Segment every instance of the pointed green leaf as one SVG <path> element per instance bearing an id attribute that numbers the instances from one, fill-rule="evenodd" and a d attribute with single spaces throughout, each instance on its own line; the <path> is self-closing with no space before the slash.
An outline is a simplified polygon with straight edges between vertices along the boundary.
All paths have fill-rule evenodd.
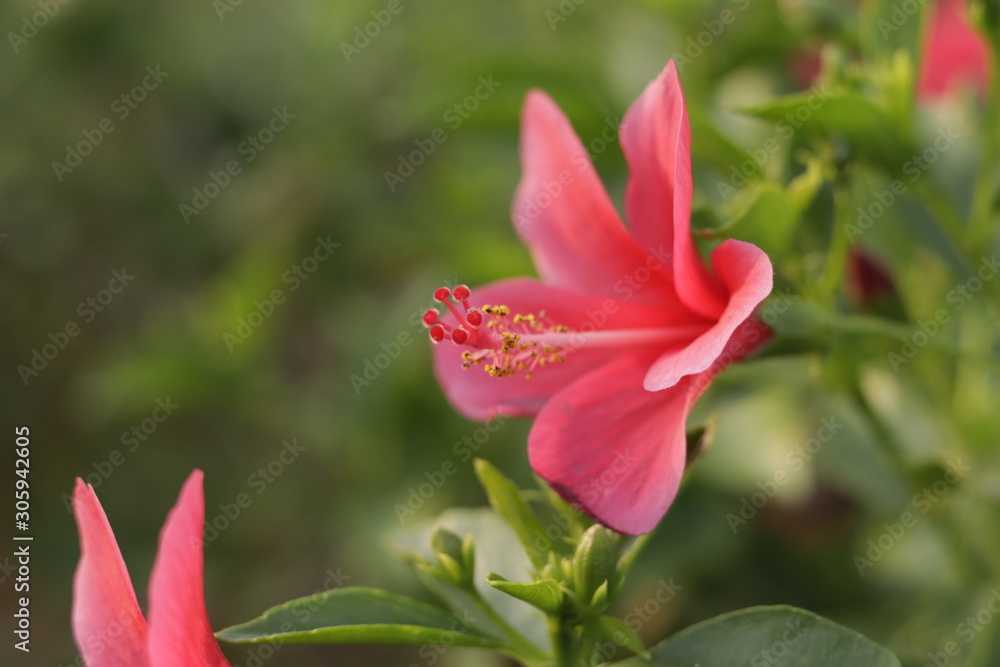
<path id="1" fill-rule="evenodd" d="M 393 544 L 411 559 L 417 561 L 436 558 L 431 549 L 430 536 L 436 528 L 443 527 L 457 535 L 470 535 L 475 542 L 474 557 L 474 586 L 481 596 L 509 623 L 533 642 L 544 648 L 548 646 L 549 636 L 542 612 L 491 587 L 485 579 L 487 572 L 501 572 L 511 579 L 525 581 L 532 579 L 534 569 L 512 528 L 491 508 L 450 508 L 433 521 L 415 522 L 393 534 Z M 475 609 L 475 603 L 465 591 L 421 571 L 421 581 L 447 604 L 456 615 L 465 618 L 466 610 Z M 482 614 L 475 613 L 470 622 L 483 633 L 500 636 L 501 631 Z"/>
<path id="2" fill-rule="evenodd" d="M 291 601 L 273 608 L 254 620 L 219 631 L 215 634 L 221 640 L 237 643 L 271 642 L 329 644 L 362 643 L 387 644 L 436 644 L 496 648 L 504 645 L 502 641 L 466 626 L 457 618 L 441 609 L 410 598 L 371 588 L 352 587 L 339 589 Z"/>
<path id="3" fill-rule="evenodd" d="M 540 536 L 544 538 L 545 533 L 538 519 L 522 497 L 520 489 L 509 479 L 503 475 L 490 463 L 482 459 L 475 459 L 475 471 L 488 496 L 490 503 L 499 515 L 511 525 L 525 549 L 527 554 L 535 568 L 539 569 L 545 564 L 546 558 L 534 545 Z"/>
<path id="4" fill-rule="evenodd" d="M 652 648 L 650 659 L 635 658 L 614 664 L 625 667 L 693 665 L 698 664 L 716 667 L 752 667 L 763 664 L 774 667 L 900 667 L 899 661 L 892 653 L 857 633 L 810 612 L 786 606 L 756 607 L 725 614 L 688 628 Z"/>
<path id="5" fill-rule="evenodd" d="M 610 616 L 602 616 L 599 620 L 599 628 L 601 639 L 614 643 L 644 657 L 649 657 L 649 654 L 637 633 L 627 624 L 623 620 Z"/>
<path id="6" fill-rule="evenodd" d="M 565 595 L 558 583 L 554 579 L 548 578 L 536 582 L 526 583 L 511 582 L 494 573 L 490 573 L 486 579 L 492 587 L 529 604 L 549 614 L 555 614 L 561 609 Z"/>
<path id="7" fill-rule="evenodd" d="M 453 533 L 444 528 L 439 527 L 431 534 L 431 542 L 432 548 L 436 554 L 445 554 L 457 561 L 462 560 L 462 548 L 463 540 Z"/>

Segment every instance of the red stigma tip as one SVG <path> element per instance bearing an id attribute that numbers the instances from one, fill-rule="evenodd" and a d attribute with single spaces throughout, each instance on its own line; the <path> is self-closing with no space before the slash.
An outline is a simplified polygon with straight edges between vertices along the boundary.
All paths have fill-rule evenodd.
<path id="1" fill-rule="evenodd" d="M 431 326 L 429 330 L 429 335 L 432 341 L 436 343 L 444 340 L 446 333 L 444 327 L 440 324 L 436 324 Z"/>
<path id="2" fill-rule="evenodd" d="M 451 292 L 447 287 L 442 287 L 435 290 L 434 295 L 434 299 L 439 302 L 445 302 L 448 298 Z"/>
<path id="3" fill-rule="evenodd" d="M 456 345 L 461 345 L 468 341 L 469 335 L 468 331 L 460 327 L 456 327 L 452 332 L 452 340 Z"/>
<path id="4" fill-rule="evenodd" d="M 466 285 L 462 284 L 455 287 L 453 293 L 454 299 L 457 301 L 462 301 L 469 298 L 471 294 L 471 290 Z"/>
<path id="5" fill-rule="evenodd" d="M 482 312 L 476 309 L 470 309 L 466 316 L 466 321 L 474 327 L 479 327 L 483 323 L 484 317 Z"/>
<path id="6" fill-rule="evenodd" d="M 428 310 L 422 315 L 422 320 L 425 327 L 430 327 L 438 321 L 439 313 L 440 312 L 433 308 Z"/>

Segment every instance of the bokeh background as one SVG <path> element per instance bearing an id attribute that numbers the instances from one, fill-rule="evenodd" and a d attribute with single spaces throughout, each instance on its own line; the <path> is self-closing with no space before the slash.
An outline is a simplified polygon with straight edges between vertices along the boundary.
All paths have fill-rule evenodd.
<path id="1" fill-rule="evenodd" d="M 518 115 L 527 89 L 545 88 L 571 117 L 617 202 L 627 175 L 618 145 L 600 141 L 652 78 L 727 9 L 735 15 L 681 71 L 693 119 L 698 220 L 709 226 L 730 215 L 717 184 L 776 128 L 732 110 L 807 86 L 823 41 L 839 41 L 847 53 L 882 51 L 920 27 L 912 24 L 883 42 L 855 3 L 728 0 L 703 3 L 645 0 L 354 0 L 350 2 L 199 0 L 153 3 L 12 0 L 0 8 L 0 200 L 4 470 L 11 471 L 12 425 L 28 424 L 32 432 L 33 650 L 25 665 L 72 665 L 77 657 L 69 626 L 72 574 L 78 554 L 76 529 L 66 503 L 77 475 L 93 483 L 116 532 L 142 603 L 162 521 L 191 468 L 206 472 L 207 516 L 218 522 L 206 548 L 206 598 L 215 628 L 246 621 L 274 604 L 330 586 L 331 578 L 428 597 L 389 543 L 393 531 L 431 520 L 445 507 L 485 505 L 471 467 L 452 448 L 480 427 L 454 414 L 435 383 L 420 315 L 439 284 L 476 284 L 533 271 L 508 219 L 518 175 Z M 983 606 L 996 582 L 997 421 L 994 333 L 979 298 L 944 335 L 969 356 L 929 350 L 895 374 L 885 359 L 901 342 L 846 333 L 799 346 L 782 344 L 724 375 L 700 404 L 691 425 L 715 415 L 718 435 L 649 546 L 615 608 L 620 615 L 647 602 L 665 579 L 684 587 L 642 625 L 648 644 L 698 620 L 747 605 L 789 603 L 829 616 L 887 645 L 913 665 L 955 637 L 957 624 Z M 914 323 L 934 312 L 965 274 L 919 204 L 902 200 L 864 234 L 864 242 L 889 269 Z M 737 232 L 771 250 L 785 294 L 805 291 L 830 239 L 830 193 L 825 187 L 799 221 L 776 234 L 762 218 Z M 272 665 L 502 665 L 488 657 L 455 651 L 429 658 L 416 648 L 287 646 L 263 662 Z M 974 166 L 977 97 L 961 90 L 946 106 L 923 111 L 922 142 L 931 143 L 943 114 L 962 131 L 960 141 L 933 168 L 933 177 L 961 203 Z M 967 483 L 957 484 L 861 577 L 855 559 L 958 457 L 977 464 Z M 533 483 L 524 452 L 528 423 L 511 419 L 487 438 L 478 452 L 524 485 Z M 795 157 L 809 142 L 797 136 L 757 173 L 783 184 L 804 169 Z M 449 460 L 459 471 L 401 520 L 399 506 Z M 781 469 L 790 477 L 743 525 L 728 520 Z M 80 329 L 35 376 L 18 370 L 72 322 Z M 818 435 L 824 418 L 844 425 L 794 471 L 785 456 Z M 997 620 L 950 664 L 989 664 Z M 860 177 L 860 206 L 888 181 L 874 171 Z M 253 647 L 224 646 L 234 666 L 253 664 Z M 229 521 L 223 509 L 243 492 L 253 501 Z M 116 271 L 135 276 L 120 293 L 104 292 Z M 4 569 L 4 636 L 8 637 L 11 574 Z M 68 172 L 67 149 L 96 143 Z M 54 14 L 33 32 L 24 23 L 46 7 Z M 310 261 L 321 241 L 337 246 L 324 261 Z M 290 463 L 278 457 L 292 439 L 303 449 Z M 161 423 L 153 420 L 158 401 L 177 406 Z M 114 129 L 94 134 L 106 117 Z M 239 174 L 220 177 L 235 160 Z M 284 302 L 266 304 L 277 288 Z"/>

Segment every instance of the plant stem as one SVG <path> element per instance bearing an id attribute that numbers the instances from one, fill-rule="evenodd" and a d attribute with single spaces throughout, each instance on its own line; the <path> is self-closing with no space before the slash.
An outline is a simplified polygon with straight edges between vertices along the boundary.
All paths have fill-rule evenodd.
<path id="1" fill-rule="evenodd" d="M 975 241 L 951 203 L 934 184 L 925 183 L 915 189 L 918 196 L 939 223 L 939 228 L 949 241 L 962 260 L 963 265 L 970 275 L 974 275 L 986 254 Z M 987 310 L 996 323 L 1000 325 L 1000 281 L 994 280 L 994 276 L 980 282 L 990 298 L 987 304 Z"/>
<path id="2" fill-rule="evenodd" d="M 507 638 L 511 649 L 515 652 L 517 656 L 531 663 L 547 660 L 548 656 L 544 651 L 528 639 L 515 628 L 508 623 L 482 596 L 474 587 L 466 591 L 476 606 Z"/>
<path id="3" fill-rule="evenodd" d="M 827 299 L 831 298 L 842 279 L 850 243 L 846 230 L 851 221 L 850 193 L 848 184 L 839 179 L 834 191 L 834 203 L 835 209 L 829 249 L 826 263 L 818 283 L 819 292 L 821 296 Z"/>
<path id="4" fill-rule="evenodd" d="M 997 168 L 997 163 L 1000 159 L 1000 50 L 993 47 L 989 79 L 987 85 L 988 97 L 983 122 L 983 137 L 981 158 L 973 195 L 971 214 L 972 237 L 979 244 L 988 244 L 994 233 L 991 222 L 995 197 L 995 183 Z"/>
<path id="5" fill-rule="evenodd" d="M 572 630 L 564 617 L 551 616 L 547 619 L 553 651 L 554 662 L 550 663 L 556 667 L 576 667 L 576 648 Z"/>

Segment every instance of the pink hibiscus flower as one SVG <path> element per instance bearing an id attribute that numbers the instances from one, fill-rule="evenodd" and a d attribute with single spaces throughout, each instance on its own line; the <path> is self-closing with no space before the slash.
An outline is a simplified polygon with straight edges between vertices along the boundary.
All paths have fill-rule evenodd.
<path id="1" fill-rule="evenodd" d="M 140 609 L 123 559 L 107 518 L 92 487 L 77 478 L 73 504 L 81 542 L 81 557 L 75 574 L 72 622 L 74 636 L 87 667 L 229 667 L 212 633 L 205 606 L 203 588 L 203 550 L 204 502 L 201 471 L 195 470 L 188 478 L 161 532 L 159 549 L 150 580 L 148 625 Z"/>
<path id="2" fill-rule="evenodd" d="M 625 197 L 626 229 L 594 170 L 587 153 L 565 116 L 548 96 L 536 90 L 528 94 L 522 118 L 521 155 L 524 173 L 513 206 L 514 227 L 532 254 L 541 281 L 521 277 L 489 284 L 473 292 L 464 286 L 438 289 L 435 296 L 450 312 L 429 311 L 423 316 L 433 342 L 435 372 L 451 404 L 470 419 L 484 420 L 503 414 L 536 418 L 527 443 L 532 468 L 564 497 L 606 526 L 637 535 L 652 530 L 674 500 L 685 468 L 685 420 L 694 401 L 724 366 L 747 354 L 770 335 L 751 313 L 772 289 L 772 266 L 757 246 L 727 239 L 711 252 L 710 270 L 698 254 L 689 231 L 692 194 L 689 123 L 677 72 L 672 61 L 630 109 L 621 126 L 621 141 L 631 174 Z"/>
<path id="3" fill-rule="evenodd" d="M 973 85 L 983 91 L 987 84 L 987 70 L 989 59 L 988 48 L 984 38 L 967 21 L 967 13 L 964 0 L 940 0 L 936 4 L 930 19 L 924 49 L 922 65 L 917 89 L 920 97 L 925 98 L 940 97 L 962 85 Z"/>

